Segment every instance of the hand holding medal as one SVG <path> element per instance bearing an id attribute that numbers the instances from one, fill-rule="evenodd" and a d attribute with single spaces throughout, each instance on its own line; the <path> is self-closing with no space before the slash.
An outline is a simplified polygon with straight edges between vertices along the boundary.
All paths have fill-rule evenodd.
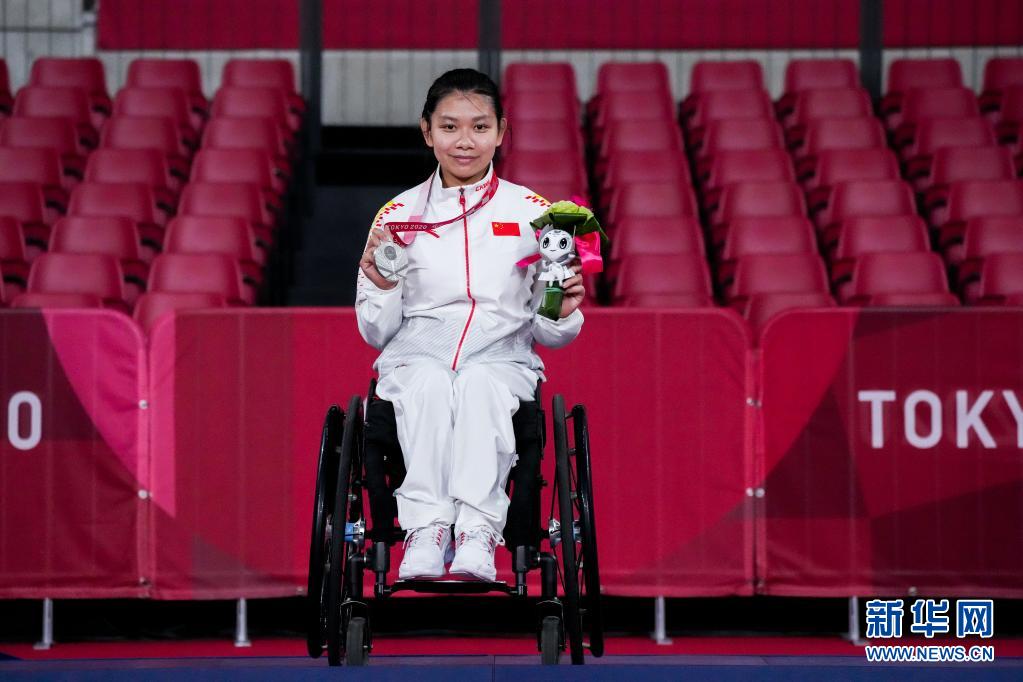
<path id="1" fill-rule="evenodd" d="M 376 287 L 387 290 L 394 287 L 407 270 L 408 264 L 407 254 L 385 235 L 382 229 L 374 228 L 371 232 L 365 249 L 360 262 L 360 268 Z"/>

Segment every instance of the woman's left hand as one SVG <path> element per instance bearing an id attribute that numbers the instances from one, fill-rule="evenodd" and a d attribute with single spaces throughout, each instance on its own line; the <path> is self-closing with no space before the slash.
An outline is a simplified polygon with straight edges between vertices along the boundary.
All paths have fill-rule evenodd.
<path id="1" fill-rule="evenodd" d="M 563 291 L 563 295 L 560 318 L 565 318 L 577 309 L 582 302 L 585 296 L 585 290 L 581 273 L 581 261 L 576 257 L 572 262 L 570 266 L 575 275 L 562 283 Z"/>

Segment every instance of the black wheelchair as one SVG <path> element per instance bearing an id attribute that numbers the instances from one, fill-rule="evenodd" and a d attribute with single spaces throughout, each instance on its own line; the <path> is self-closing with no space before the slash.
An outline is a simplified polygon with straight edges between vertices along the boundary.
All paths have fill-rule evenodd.
<path id="1" fill-rule="evenodd" d="M 368 568 L 375 574 L 372 596 L 380 600 L 400 591 L 448 594 L 504 593 L 519 598 L 528 598 L 526 576 L 530 570 L 540 569 L 541 594 L 537 606 L 537 642 L 542 664 L 557 664 L 567 646 L 572 664 L 583 664 L 585 648 L 595 657 L 603 656 L 603 629 L 587 423 L 584 406 L 578 404 L 567 413 L 562 395 L 555 395 L 552 402 L 555 472 L 552 502 L 547 524 L 543 526 L 540 489 L 546 485 L 541 469 L 547 431 L 538 382 L 534 401 L 523 401 L 513 418 L 518 460 L 508 477 L 510 504 L 504 538 L 512 557 L 514 583 L 459 580 L 401 580 L 389 585 L 390 547 L 404 539 L 405 533 L 397 525 L 397 506 L 393 494 L 406 476 L 392 404 L 375 396 L 375 380 L 370 385 L 365 412 L 362 396 L 352 396 L 346 412 L 336 405 L 329 407 L 322 432 L 316 483 L 309 566 L 306 619 L 308 654 L 317 659 L 326 649 L 329 665 L 366 665 L 372 646 L 369 602 L 364 592 L 363 575 Z M 364 493 L 369 496 L 369 520 L 364 513 Z"/>

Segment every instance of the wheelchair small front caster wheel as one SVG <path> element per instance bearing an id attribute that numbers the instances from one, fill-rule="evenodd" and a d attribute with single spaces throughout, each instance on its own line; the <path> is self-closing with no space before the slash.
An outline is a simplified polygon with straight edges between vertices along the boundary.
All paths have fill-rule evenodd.
<path id="1" fill-rule="evenodd" d="M 353 617 L 348 624 L 346 640 L 345 660 L 346 666 L 365 666 L 368 662 L 368 625 L 364 617 Z"/>
<path id="2" fill-rule="evenodd" d="M 560 619 L 555 616 L 546 616 L 542 621 L 540 641 L 541 657 L 541 665 L 558 665 L 560 660 L 561 648 L 561 626 Z"/>

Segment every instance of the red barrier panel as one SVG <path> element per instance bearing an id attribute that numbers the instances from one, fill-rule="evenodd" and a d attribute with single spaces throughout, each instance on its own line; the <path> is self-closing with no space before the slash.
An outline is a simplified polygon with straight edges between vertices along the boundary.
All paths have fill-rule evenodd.
<path id="1" fill-rule="evenodd" d="M 191 599 L 283 596 L 296 594 L 305 584 L 314 479 L 322 419 L 331 402 L 345 404 L 350 394 L 365 394 L 375 352 L 360 340 L 352 310 L 253 309 L 186 313 L 159 323 L 151 334 L 152 402 L 152 519 L 156 598 Z"/>
<path id="2" fill-rule="evenodd" d="M 790 312 L 769 325 L 763 336 L 761 370 L 763 440 L 761 446 L 765 495 L 758 513 L 758 574 L 768 594 L 818 596 L 897 594 L 953 594 L 1017 598 L 1023 595 L 1023 465 L 1023 409 L 1023 314 L 1019 310 L 845 311 Z"/>
<path id="3" fill-rule="evenodd" d="M 585 404 L 590 428 L 601 578 L 607 594 L 626 596 L 710 596 L 752 593 L 752 506 L 745 492 L 752 481 L 752 461 L 746 456 L 747 334 L 744 323 L 733 312 L 719 309 L 665 312 L 620 309 L 589 310 L 579 339 L 557 351 L 541 349 L 549 382 L 544 388 L 544 401 L 561 392 L 569 405 Z"/>
<path id="4" fill-rule="evenodd" d="M 359 338 L 353 310 L 287 310 L 188 312 L 158 325 L 151 338 L 153 449 L 152 496 L 155 597 L 172 599 L 252 597 L 296 594 L 305 584 L 312 491 L 321 422 L 328 405 L 366 392 L 376 353 Z M 559 390 L 571 404 L 585 403 L 589 411 L 603 580 L 609 594 L 682 596 L 750 593 L 752 563 L 749 507 L 745 492 L 752 470 L 744 455 L 747 338 L 744 325 L 730 312 L 659 313 L 634 311 L 592 311 L 579 340 L 563 350 L 544 353 L 552 383 L 544 391 L 545 403 Z"/>
<path id="5" fill-rule="evenodd" d="M 139 404 L 146 392 L 146 366 L 143 340 L 131 318 L 111 311 L 53 311 L 13 310 L 0 313 L 0 539 L 0 598 L 104 598 L 144 596 L 147 592 L 142 557 L 146 534 L 138 481 L 146 481 L 146 422 Z"/>

